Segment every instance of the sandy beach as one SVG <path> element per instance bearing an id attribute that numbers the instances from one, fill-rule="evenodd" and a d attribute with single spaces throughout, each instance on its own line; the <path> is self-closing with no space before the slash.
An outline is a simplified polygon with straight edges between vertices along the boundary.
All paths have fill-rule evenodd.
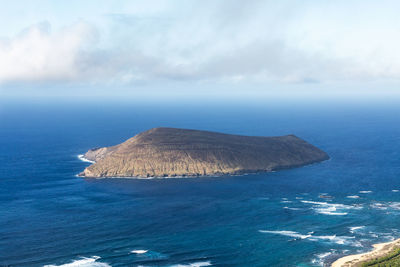
<path id="1" fill-rule="evenodd" d="M 359 266 L 361 262 L 362 263 L 366 261 L 373 260 L 373 259 L 382 257 L 393 251 L 394 247 L 400 247 L 400 239 L 398 239 L 391 242 L 383 243 L 381 243 L 373 245 L 374 249 L 372 251 L 360 254 L 351 255 L 343 257 L 335 261 L 331 266 L 334 267 L 348 267 Z"/>

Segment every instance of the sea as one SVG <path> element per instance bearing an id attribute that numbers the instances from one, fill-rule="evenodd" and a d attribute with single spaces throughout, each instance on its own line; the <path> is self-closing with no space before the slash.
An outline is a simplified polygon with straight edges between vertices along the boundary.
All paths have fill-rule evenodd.
<path id="1" fill-rule="evenodd" d="M 163 102 L 63 101 L 2 102 L 0 106 L 0 266 L 102 266 L 173 266 L 177 267 L 224 266 L 327 266 L 339 257 L 371 250 L 371 244 L 390 241 L 400 237 L 400 101 L 320 101 L 282 103 L 278 101 L 236 102 L 223 101 L 186 103 Z M 294 134 L 327 152 L 331 158 L 323 162 L 303 167 L 274 172 L 233 176 L 192 178 L 128 179 L 115 178 L 101 179 L 81 178 L 76 175 L 92 163 L 81 160 L 79 156 L 91 148 L 115 145 L 145 130 L 160 126 L 196 129 L 255 136 L 274 136 Z"/>

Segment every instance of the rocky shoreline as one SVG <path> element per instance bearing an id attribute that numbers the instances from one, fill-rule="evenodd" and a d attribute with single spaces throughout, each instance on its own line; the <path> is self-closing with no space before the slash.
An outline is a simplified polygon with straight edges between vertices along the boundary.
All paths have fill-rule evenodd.
<path id="1" fill-rule="evenodd" d="M 373 246 L 374 249 L 372 251 L 360 254 L 351 255 L 340 258 L 332 263 L 331 267 L 357 267 L 362 266 L 362 264 L 367 262 L 381 258 L 386 256 L 393 252 L 395 248 L 400 248 L 400 238 L 391 242 L 375 244 Z"/>

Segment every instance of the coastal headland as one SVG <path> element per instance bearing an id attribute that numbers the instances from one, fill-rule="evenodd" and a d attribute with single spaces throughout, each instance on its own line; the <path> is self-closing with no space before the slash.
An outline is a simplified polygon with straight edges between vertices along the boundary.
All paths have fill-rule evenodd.
<path id="1" fill-rule="evenodd" d="M 340 258 L 331 264 L 332 267 L 364 267 L 396 266 L 400 266 L 400 238 L 391 242 L 375 244 L 372 251 L 360 254 L 351 255 Z"/>

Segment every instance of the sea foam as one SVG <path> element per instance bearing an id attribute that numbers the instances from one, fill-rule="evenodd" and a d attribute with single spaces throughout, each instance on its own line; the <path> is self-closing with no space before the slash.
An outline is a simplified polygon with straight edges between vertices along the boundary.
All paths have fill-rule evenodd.
<path id="1" fill-rule="evenodd" d="M 340 245 L 348 245 L 356 247 L 360 247 L 362 246 L 359 242 L 355 240 L 355 237 L 348 236 L 326 235 L 324 236 L 312 235 L 312 232 L 307 234 L 301 234 L 297 232 L 293 231 L 288 231 L 284 230 L 278 231 L 263 230 L 259 230 L 259 232 L 264 233 L 277 234 L 285 236 L 294 237 L 292 238 L 298 239 L 314 241 L 325 241 L 334 243 Z"/>
<path id="2" fill-rule="evenodd" d="M 317 258 L 312 260 L 311 263 L 314 265 L 320 266 L 324 266 L 325 264 L 325 258 L 326 258 L 332 255 L 333 254 L 333 250 L 330 252 L 323 253 L 316 255 Z"/>
<path id="3" fill-rule="evenodd" d="M 148 252 L 148 250 L 132 250 L 131 253 L 136 254 L 144 254 Z"/>
<path id="4" fill-rule="evenodd" d="M 208 266 L 212 266 L 211 262 L 209 261 L 205 261 L 203 262 L 197 262 L 185 264 L 180 264 L 172 265 L 169 267 L 199 267 Z"/>
<path id="5" fill-rule="evenodd" d="M 350 227 L 350 232 L 353 233 L 357 231 L 358 230 L 365 228 L 365 226 L 357 226 L 353 227 Z"/>
<path id="6" fill-rule="evenodd" d="M 291 231 L 281 230 L 283 231 L 277 231 L 263 230 L 259 230 L 259 232 L 264 233 L 278 234 L 291 237 L 298 239 L 304 239 L 308 238 L 312 236 L 311 234 L 303 235 L 297 232 Z"/>
<path id="7" fill-rule="evenodd" d="M 78 157 L 81 161 L 85 162 L 92 163 L 92 164 L 96 162 L 94 161 L 92 161 L 85 158 L 83 154 L 79 154 L 81 155 L 78 155 Z"/>
<path id="8" fill-rule="evenodd" d="M 400 202 L 375 202 L 371 204 L 370 203 L 370 207 L 374 209 L 383 210 L 400 210 Z"/>
<path id="9" fill-rule="evenodd" d="M 90 257 L 83 257 L 77 260 L 75 260 L 69 263 L 58 265 L 45 265 L 42 267 L 112 267 L 109 264 L 101 262 L 97 262 L 98 258 L 99 259 L 101 258 L 97 256 L 94 256 Z"/>
<path id="10" fill-rule="evenodd" d="M 334 203 L 322 202 L 311 201 L 303 200 L 302 203 L 308 204 L 312 204 L 315 211 L 320 214 L 327 215 L 332 215 L 341 216 L 346 215 L 349 213 L 344 211 L 351 209 L 362 209 L 362 207 L 361 206 L 351 205 L 338 204 Z"/>
<path id="11" fill-rule="evenodd" d="M 285 208 L 283 209 L 294 210 L 303 210 L 301 208 L 297 208 L 289 207 L 286 206 L 282 208 Z"/>

